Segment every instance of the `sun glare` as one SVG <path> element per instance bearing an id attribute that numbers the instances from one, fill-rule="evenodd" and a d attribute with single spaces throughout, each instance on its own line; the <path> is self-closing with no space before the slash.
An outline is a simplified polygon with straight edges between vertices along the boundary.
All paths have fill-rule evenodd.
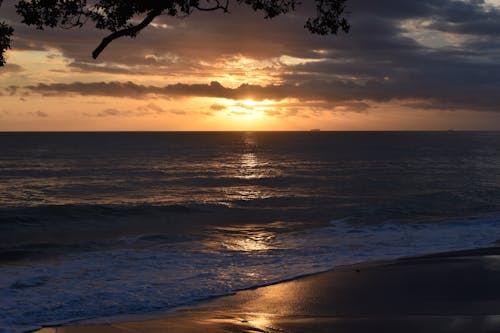
<path id="1" fill-rule="evenodd" d="M 205 107 L 209 109 L 210 115 L 213 116 L 214 123 L 218 128 L 222 128 L 228 130 L 242 130 L 246 131 L 259 130 L 268 130 L 274 126 L 273 122 L 275 122 L 277 110 L 280 106 L 282 101 L 266 99 L 255 99 L 250 96 L 237 100 L 218 98 L 207 99 L 204 102 Z"/>
<path id="2" fill-rule="evenodd" d="M 254 107 L 259 106 L 260 102 L 255 101 L 251 99 L 244 99 L 246 100 L 242 100 L 241 103 L 242 104 L 248 107 Z"/>
<path id="3" fill-rule="evenodd" d="M 266 100 L 264 101 L 256 101 L 250 98 L 242 100 L 238 100 L 228 106 L 228 108 L 230 117 L 233 119 L 248 121 L 255 121 L 263 119 L 266 115 L 266 111 L 274 108 L 274 102 Z"/>

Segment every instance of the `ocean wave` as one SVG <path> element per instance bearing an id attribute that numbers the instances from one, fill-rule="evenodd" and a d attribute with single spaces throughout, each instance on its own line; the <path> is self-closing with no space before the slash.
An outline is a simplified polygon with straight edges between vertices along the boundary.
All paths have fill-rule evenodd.
<path id="1" fill-rule="evenodd" d="M 95 318 L 130 314 L 138 314 L 170 309 L 177 306 L 219 295 L 229 294 L 237 290 L 276 282 L 329 269 L 336 266 L 365 261 L 395 258 L 436 252 L 493 246 L 500 237 L 500 216 L 492 215 L 459 220 L 423 221 L 408 224 L 395 221 L 382 221 L 376 225 L 369 225 L 352 218 L 336 220 L 321 228 L 303 228 L 299 225 L 282 222 L 262 224 L 205 226 L 196 236 L 177 239 L 171 232 L 145 235 L 121 239 L 122 246 L 118 248 L 98 248 L 85 252 L 68 252 L 56 260 L 33 262 L 23 264 L 0 266 L 0 330 L 19 332 L 48 323 L 64 323 L 77 318 Z"/>
<path id="2" fill-rule="evenodd" d="M 61 219 L 86 219 L 105 216 L 120 216 L 141 215 L 158 212 L 187 213 L 199 211 L 199 208 L 176 204 L 172 205 L 163 205 L 159 206 L 147 204 L 143 204 L 131 205 L 127 203 L 122 205 L 118 204 L 112 204 L 108 205 L 100 204 L 78 204 L 56 205 L 23 206 L 15 207 L 8 207 L 0 209 L 0 224 L 4 224 L 8 223 L 19 224 Z"/>

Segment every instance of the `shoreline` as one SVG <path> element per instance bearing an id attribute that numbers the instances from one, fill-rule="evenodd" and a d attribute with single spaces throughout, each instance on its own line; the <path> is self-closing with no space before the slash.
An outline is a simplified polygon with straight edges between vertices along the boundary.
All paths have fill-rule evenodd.
<path id="1" fill-rule="evenodd" d="M 272 284 L 237 291 L 233 294 L 216 297 L 177 308 L 143 316 L 122 316 L 110 318 L 94 323 L 90 320 L 66 326 L 46 327 L 33 332 L 40 333 L 78 333 L 89 332 L 102 333 L 149 332 L 198 332 L 202 331 L 219 332 L 363 332 L 370 330 L 389 332 L 481 332 L 500 331 L 500 257 L 500 246 L 477 249 L 447 252 L 387 260 L 374 261 L 336 267 L 326 271 L 302 276 Z"/>

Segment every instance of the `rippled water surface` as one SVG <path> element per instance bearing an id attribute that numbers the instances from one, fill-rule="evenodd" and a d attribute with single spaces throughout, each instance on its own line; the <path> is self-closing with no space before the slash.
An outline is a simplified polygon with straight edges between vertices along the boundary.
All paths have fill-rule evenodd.
<path id="1" fill-rule="evenodd" d="M 0 133 L 0 332 L 20 332 L 45 325 L 83 319 L 154 312 L 213 296 L 323 270 L 342 264 L 448 250 L 491 246 L 500 240 L 500 133 L 490 132 L 368 132 L 194 133 Z"/>

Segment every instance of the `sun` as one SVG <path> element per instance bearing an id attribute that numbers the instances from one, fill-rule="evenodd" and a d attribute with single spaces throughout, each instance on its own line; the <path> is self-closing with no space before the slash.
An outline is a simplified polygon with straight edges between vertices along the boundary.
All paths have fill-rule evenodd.
<path id="1" fill-rule="evenodd" d="M 265 117 L 266 111 L 267 106 L 261 101 L 256 101 L 252 99 L 246 99 L 242 100 L 238 100 L 231 104 L 229 108 L 229 112 L 231 117 L 238 120 L 248 121 L 252 121 L 259 120 Z"/>
<path id="2" fill-rule="evenodd" d="M 241 100 L 240 103 L 241 104 L 249 108 L 253 108 L 258 106 L 262 104 L 262 102 L 259 102 L 252 99 L 244 99 L 246 100 Z"/>
<path id="3" fill-rule="evenodd" d="M 223 128 L 228 128 L 236 130 L 258 130 L 269 129 L 271 125 L 275 122 L 276 116 L 276 111 L 280 106 L 280 101 L 265 99 L 255 99 L 250 96 L 239 99 L 210 99 L 206 104 L 210 111 L 210 115 L 213 116 L 214 122 L 218 126 L 226 126 Z"/>

